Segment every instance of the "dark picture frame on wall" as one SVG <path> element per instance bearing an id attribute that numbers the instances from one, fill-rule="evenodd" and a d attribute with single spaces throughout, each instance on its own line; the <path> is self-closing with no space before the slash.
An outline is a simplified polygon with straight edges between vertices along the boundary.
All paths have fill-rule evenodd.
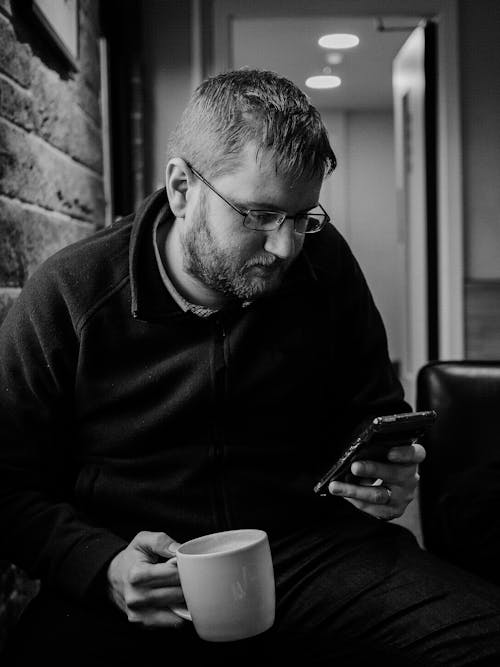
<path id="1" fill-rule="evenodd" d="M 79 0 L 31 0 L 30 8 L 37 21 L 43 28 L 51 39 L 53 45 L 64 58 L 69 66 L 74 70 L 78 70 L 79 48 Z"/>

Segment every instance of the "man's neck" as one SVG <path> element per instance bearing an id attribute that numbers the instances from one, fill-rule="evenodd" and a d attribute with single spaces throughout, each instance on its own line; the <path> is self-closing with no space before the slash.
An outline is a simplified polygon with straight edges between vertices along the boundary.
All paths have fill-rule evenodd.
<path id="1" fill-rule="evenodd" d="M 195 278 L 186 272 L 183 265 L 183 249 L 180 237 L 178 231 L 178 226 L 183 222 L 175 220 L 172 224 L 166 235 L 163 253 L 167 272 L 172 283 L 181 296 L 192 304 L 199 305 L 209 308 L 218 309 L 226 305 L 227 300 L 223 295 L 208 288 Z"/>

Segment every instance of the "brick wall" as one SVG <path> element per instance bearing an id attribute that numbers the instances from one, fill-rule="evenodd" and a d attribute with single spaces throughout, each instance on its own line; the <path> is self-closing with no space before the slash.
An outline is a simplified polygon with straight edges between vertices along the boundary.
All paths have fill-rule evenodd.
<path id="1" fill-rule="evenodd" d="M 99 69 L 99 0 L 79 0 L 79 55 L 77 71 L 71 71 L 57 55 L 44 32 L 22 9 L 18 0 L 0 0 L 0 322 L 27 279 L 41 262 L 60 248 L 89 235 L 104 222 L 104 208 Z M 37 591 L 37 582 L 30 581 L 23 572 L 5 562 L 0 562 L 0 650 L 6 634 L 26 602 Z"/>
<path id="2" fill-rule="evenodd" d="M 99 93 L 98 0 L 80 0 L 80 55 L 78 72 L 71 72 L 55 59 L 48 45 L 45 54 L 43 31 L 16 10 L 16 0 L 0 0 L 0 305 L 4 311 L 37 265 L 58 249 L 91 233 L 104 219 Z"/>

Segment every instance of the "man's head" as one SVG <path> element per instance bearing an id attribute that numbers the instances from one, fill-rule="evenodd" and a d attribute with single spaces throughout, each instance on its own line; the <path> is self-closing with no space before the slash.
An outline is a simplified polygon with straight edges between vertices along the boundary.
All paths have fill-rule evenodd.
<path id="1" fill-rule="evenodd" d="M 309 180 L 315 176 L 329 174 L 336 167 L 336 159 L 329 142 L 328 135 L 317 110 L 309 102 L 305 94 L 287 79 L 272 72 L 266 71 L 242 69 L 221 74 L 208 79 L 199 86 L 191 98 L 169 143 L 167 159 L 182 156 L 208 178 L 214 178 L 232 171 L 239 165 L 244 147 L 251 141 L 257 148 L 257 158 L 262 151 L 272 154 L 277 172 L 291 179 Z"/>
<path id="2" fill-rule="evenodd" d="M 288 80 L 271 72 L 251 70 L 239 70 L 214 77 L 201 84 L 188 105 L 170 142 L 166 176 L 166 183 L 170 206 L 176 219 L 167 241 L 167 259 L 173 280 L 187 299 L 206 305 L 219 305 L 230 299 L 254 299 L 278 288 L 286 271 L 302 249 L 305 231 L 304 214 L 318 205 L 320 188 L 325 176 L 335 168 L 336 160 L 319 114 L 299 89 Z M 271 218 L 281 215 L 277 223 L 261 228 L 249 213 L 249 208 L 261 218 L 263 211 L 270 212 Z"/>

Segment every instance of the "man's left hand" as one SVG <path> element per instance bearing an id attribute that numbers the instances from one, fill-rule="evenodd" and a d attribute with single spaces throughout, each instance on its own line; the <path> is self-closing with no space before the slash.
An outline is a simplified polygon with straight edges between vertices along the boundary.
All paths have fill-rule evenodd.
<path id="1" fill-rule="evenodd" d="M 393 447 L 388 451 L 388 462 L 368 461 L 357 461 L 352 464 L 351 469 L 352 474 L 360 478 L 357 484 L 336 481 L 329 484 L 329 492 L 333 495 L 343 497 L 359 509 L 380 519 L 391 520 L 401 516 L 415 496 L 419 480 L 418 465 L 425 459 L 425 448 L 416 442 L 414 445 Z"/>

